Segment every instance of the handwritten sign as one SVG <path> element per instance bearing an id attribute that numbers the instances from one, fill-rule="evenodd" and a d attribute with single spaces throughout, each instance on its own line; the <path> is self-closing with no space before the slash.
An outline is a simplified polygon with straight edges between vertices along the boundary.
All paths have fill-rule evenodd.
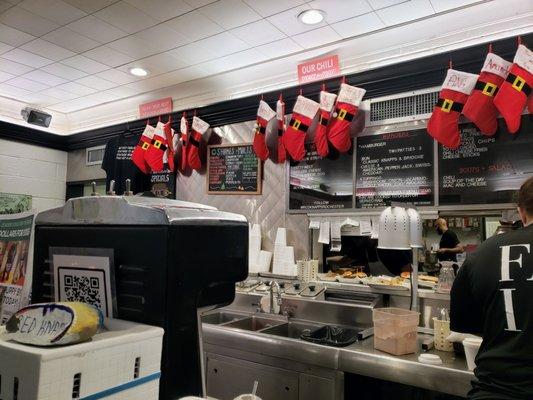
<path id="1" fill-rule="evenodd" d="M 308 61 L 298 65 L 298 79 L 300 84 L 327 79 L 340 74 L 340 69 L 338 55 L 333 55 L 324 57 Z"/>
<path id="2" fill-rule="evenodd" d="M 167 114 L 172 112 L 172 96 L 164 98 L 145 103 L 139 105 L 139 118 L 145 118 L 158 115 Z"/>

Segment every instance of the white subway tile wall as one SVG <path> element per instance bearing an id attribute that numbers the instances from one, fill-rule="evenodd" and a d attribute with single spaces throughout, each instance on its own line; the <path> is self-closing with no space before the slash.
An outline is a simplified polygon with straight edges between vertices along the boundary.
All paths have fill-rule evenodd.
<path id="1" fill-rule="evenodd" d="M 6 140 L 0 138 L 0 192 L 32 195 L 33 208 L 40 210 L 58 206 L 64 203 L 66 187 L 67 152 Z"/>

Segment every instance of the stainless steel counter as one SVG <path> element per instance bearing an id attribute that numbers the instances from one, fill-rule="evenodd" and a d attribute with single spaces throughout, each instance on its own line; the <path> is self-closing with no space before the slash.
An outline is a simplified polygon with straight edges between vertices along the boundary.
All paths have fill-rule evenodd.
<path id="1" fill-rule="evenodd" d="M 457 359 L 453 354 L 434 350 L 428 352 L 438 354 L 444 363 L 438 366 L 418 363 L 418 354 L 402 356 L 394 356 L 374 349 L 373 336 L 344 348 L 336 348 L 311 343 L 300 340 L 218 325 L 214 325 L 203 323 L 203 339 L 206 344 L 242 352 L 254 353 L 302 363 L 319 367 L 367 376 L 464 397 L 470 388 L 470 382 L 474 377 L 473 373 L 468 371 L 465 359 Z M 419 335 L 420 342 L 430 335 Z"/>

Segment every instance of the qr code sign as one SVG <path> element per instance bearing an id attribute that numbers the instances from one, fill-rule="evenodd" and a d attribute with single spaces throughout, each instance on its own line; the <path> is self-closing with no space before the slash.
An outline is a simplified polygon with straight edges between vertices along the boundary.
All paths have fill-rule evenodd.
<path id="1" fill-rule="evenodd" d="M 100 309 L 103 309 L 100 290 L 100 282 L 97 277 L 77 276 L 67 275 L 65 274 L 63 278 L 64 282 L 64 290 L 66 298 L 64 299 L 67 301 L 77 301 L 91 304 Z"/>
<path id="2" fill-rule="evenodd" d="M 60 301 L 77 301 L 87 303 L 93 305 L 101 310 L 104 316 L 108 317 L 110 308 L 108 302 L 109 300 L 106 294 L 105 273 L 103 270 L 66 267 L 58 267 L 59 280 L 58 297 Z"/>

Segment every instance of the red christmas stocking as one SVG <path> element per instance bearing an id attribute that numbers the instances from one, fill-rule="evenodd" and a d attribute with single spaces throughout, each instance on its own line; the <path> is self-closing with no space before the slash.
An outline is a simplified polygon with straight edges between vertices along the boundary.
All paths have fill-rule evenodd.
<path id="1" fill-rule="evenodd" d="M 173 172 L 175 171 L 174 160 L 174 152 L 173 133 L 173 129 L 171 128 L 171 124 L 170 119 L 164 126 L 164 130 L 165 136 L 167 143 L 167 148 L 165 153 L 166 157 L 166 161 L 165 159 L 164 162 L 168 163 L 168 168 Z"/>
<path id="2" fill-rule="evenodd" d="M 283 142 L 283 135 L 285 128 L 285 104 L 281 98 L 277 101 L 276 108 L 276 116 L 278 127 L 278 148 L 277 146 L 278 154 L 278 163 L 285 163 L 286 159 L 286 151 L 285 146 Z"/>
<path id="3" fill-rule="evenodd" d="M 320 114 L 319 123 L 316 128 L 315 137 L 314 141 L 315 141 L 317 152 L 321 157 L 327 157 L 329 150 L 328 145 L 327 132 L 327 128 L 330 117 L 334 107 L 337 96 L 338 95 L 324 91 L 324 90 L 320 92 Z"/>
<path id="4" fill-rule="evenodd" d="M 185 114 L 181 117 L 180 130 L 181 151 L 180 156 L 179 169 L 182 173 L 185 172 L 188 166 L 187 159 L 188 137 L 188 122 Z"/>
<path id="5" fill-rule="evenodd" d="M 508 129 L 510 133 L 516 133 L 520 126 L 520 122 L 521 114 L 525 106 L 533 84 L 533 52 L 528 49 L 523 45 L 519 45 L 508 75 L 494 99 L 494 104 L 504 118 Z"/>
<path id="6" fill-rule="evenodd" d="M 131 159 L 134 163 L 143 173 L 148 174 L 150 171 L 150 167 L 146 161 L 145 158 L 146 153 L 150 146 L 154 135 L 155 128 L 147 124 L 142 134 L 139 142 L 136 146 L 132 153 Z"/>
<path id="7" fill-rule="evenodd" d="M 508 74 L 511 63 L 496 55 L 489 52 L 486 57 L 486 59 L 473 91 L 468 98 L 463 109 L 463 114 L 477 126 L 483 134 L 490 136 L 495 134 L 498 126 L 497 121 L 498 111 L 494 105 L 494 96 L 497 94 L 498 90 Z"/>
<path id="8" fill-rule="evenodd" d="M 283 136 L 283 142 L 288 153 L 294 161 L 301 161 L 304 157 L 306 153 L 305 148 L 305 142 L 306 134 L 320 106 L 317 102 L 306 98 L 301 95 L 299 95 L 294 106 L 292 116 L 288 126 Z"/>
<path id="9" fill-rule="evenodd" d="M 167 144 L 166 137 L 164 131 L 164 124 L 159 121 L 155 129 L 154 136 L 151 142 L 151 145 L 146 152 L 145 159 L 148 164 L 153 172 L 161 172 L 164 166 L 163 159 L 164 154 L 167 148 Z"/>
<path id="10" fill-rule="evenodd" d="M 427 130 L 430 135 L 444 146 L 453 149 L 457 149 L 460 144 L 460 133 L 458 127 L 458 121 L 464 105 L 473 89 L 479 75 L 448 69 L 446 77 L 439 95 L 439 99 L 435 105 L 427 126 Z"/>
<path id="11" fill-rule="evenodd" d="M 258 107 L 255 129 L 253 144 L 253 149 L 256 155 L 264 162 L 269 156 L 269 152 L 268 148 L 266 144 L 266 129 L 269 122 L 276 116 L 276 112 L 272 110 L 268 104 L 265 101 L 261 100 Z"/>
<path id="12" fill-rule="evenodd" d="M 528 99 L 528 103 L 527 107 L 530 114 L 533 114 L 533 94 L 530 94 L 529 98 Z"/>
<path id="13" fill-rule="evenodd" d="M 350 125 L 352 121 L 358 113 L 360 103 L 367 90 L 359 88 L 343 83 L 341 85 L 333 117 L 328 126 L 327 133 L 327 138 L 334 148 L 343 153 L 347 152 L 351 147 L 352 143 L 350 135 Z"/>
<path id="14" fill-rule="evenodd" d="M 203 134 L 208 130 L 210 125 L 196 116 L 193 116 L 192 131 L 189 140 L 187 155 L 187 160 L 188 164 L 191 168 L 196 170 L 200 170 L 202 165 L 201 160 L 199 154 L 199 149 Z"/>

